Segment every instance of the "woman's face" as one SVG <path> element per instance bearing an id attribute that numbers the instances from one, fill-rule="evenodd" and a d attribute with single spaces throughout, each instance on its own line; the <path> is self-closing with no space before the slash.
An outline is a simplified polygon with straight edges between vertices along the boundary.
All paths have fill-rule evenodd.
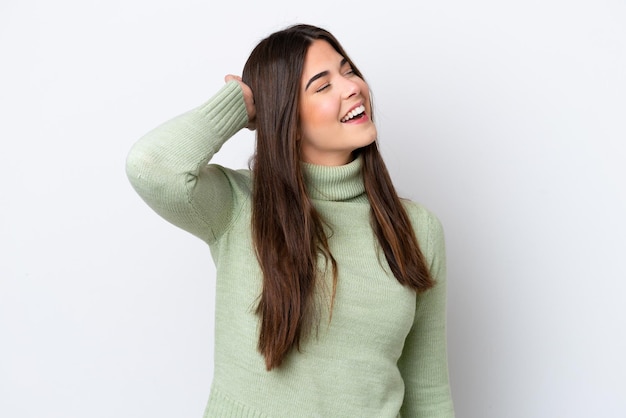
<path id="1" fill-rule="evenodd" d="M 327 41 L 315 40 L 310 46 L 306 54 L 301 82 L 301 89 L 299 102 L 301 139 L 301 159 L 306 162 L 321 165 L 342 165 L 352 161 L 352 151 L 370 144 L 377 139 L 376 127 L 371 119 L 371 107 L 369 89 L 365 81 L 353 73 L 349 64 Z"/>

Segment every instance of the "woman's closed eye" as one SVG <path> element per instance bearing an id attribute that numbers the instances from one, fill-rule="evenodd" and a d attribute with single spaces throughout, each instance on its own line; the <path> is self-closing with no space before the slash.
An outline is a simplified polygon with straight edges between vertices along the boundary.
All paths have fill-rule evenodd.
<path id="1" fill-rule="evenodd" d="M 327 83 L 323 85 L 317 89 L 316 90 L 317 93 L 321 92 L 325 90 L 331 86 L 331 84 L 329 83 Z"/>
<path id="2" fill-rule="evenodd" d="M 356 74 L 352 68 L 348 68 L 347 70 L 343 72 L 343 76 L 346 77 L 351 77 L 356 75 Z M 331 86 L 331 83 L 325 83 L 317 89 L 316 90 L 317 93 L 321 92 L 325 90 Z"/>

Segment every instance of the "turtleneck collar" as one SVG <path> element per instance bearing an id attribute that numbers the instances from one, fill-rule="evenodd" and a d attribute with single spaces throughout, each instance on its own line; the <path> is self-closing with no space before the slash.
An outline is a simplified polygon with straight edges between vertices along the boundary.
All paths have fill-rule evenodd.
<path id="1" fill-rule="evenodd" d="M 304 178 L 310 197 L 315 200 L 338 201 L 345 201 L 352 200 L 358 197 L 362 197 L 367 200 L 361 171 L 363 163 L 362 156 L 359 155 L 356 159 L 346 165 L 338 166 L 326 166 L 318 165 L 302 162 L 302 166 Z"/>

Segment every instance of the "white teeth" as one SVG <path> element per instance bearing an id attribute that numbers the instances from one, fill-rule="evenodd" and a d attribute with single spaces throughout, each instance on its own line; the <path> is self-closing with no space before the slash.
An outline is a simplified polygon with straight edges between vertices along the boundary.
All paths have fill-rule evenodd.
<path id="1" fill-rule="evenodd" d="M 361 114 L 365 111 L 365 109 L 364 105 L 362 105 L 358 107 L 349 112 L 348 113 L 345 117 L 341 119 L 341 122 L 345 122 Z"/>

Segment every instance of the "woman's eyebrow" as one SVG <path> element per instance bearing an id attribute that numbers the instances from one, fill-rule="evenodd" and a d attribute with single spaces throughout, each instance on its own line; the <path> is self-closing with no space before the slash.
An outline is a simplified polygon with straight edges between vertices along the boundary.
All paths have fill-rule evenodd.
<path id="1" fill-rule="evenodd" d="M 324 71 L 315 75 L 308 81 L 306 85 L 305 90 L 306 91 L 310 85 L 312 83 L 316 80 L 329 74 L 329 71 Z"/>
<path id="2" fill-rule="evenodd" d="M 326 70 L 319 73 L 310 78 L 306 85 L 305 90 L 306 91 L 310 85 L 312 83 L 316 80 L 329 74 L 329 71 Z M 340 68 L 342 67 L 348 62 L 346 58 L 343 58 L 340 63 Z"/>

